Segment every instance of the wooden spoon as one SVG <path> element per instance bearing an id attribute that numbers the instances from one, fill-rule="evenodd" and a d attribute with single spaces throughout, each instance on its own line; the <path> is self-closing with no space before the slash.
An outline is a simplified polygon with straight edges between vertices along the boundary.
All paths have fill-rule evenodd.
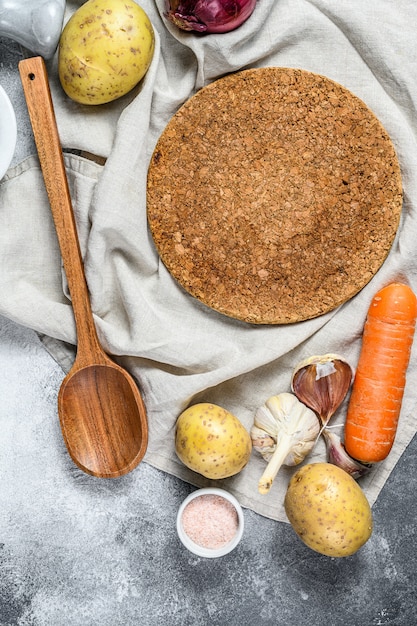
<path id="1" fill-rule="evenodd" d="M 77 332 L 77 352 L 74 365 L 63 381 L 58 398 L 58 409 L 62 433 L 71 458 L 83 471 L 98 477 L 117 477 L 125 474 L 137 466 L 145 454 L 148 436 L 146 409 L 136 383 L 130 375 L 107 356 L 99 342 L 92 314 L 69 190 L 45 64 L 41 56 L 20 61 L 19 69 L 44 179 L 54 220 L 71 297 Z"/>

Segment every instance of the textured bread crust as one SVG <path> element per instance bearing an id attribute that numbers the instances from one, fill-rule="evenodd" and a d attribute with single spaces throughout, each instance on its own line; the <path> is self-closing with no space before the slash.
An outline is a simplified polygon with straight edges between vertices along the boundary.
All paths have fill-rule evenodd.
<path id="1" fill-rule="evenodd" d="M 402 189 L 400 169 L 392 142 L 380 122 L 364 103 L 345 88 L 326 77 L 298 69 L 268 67 L 246 70 L 221 78 L 200 90 L 181 107 L 168 124 L 156 145 L 149 168 L 147 191 L 148 220 L 155 244 L 164 264 L 186 291 L 210 307 L 228 316 L 256 324 L 287 324 L 313 318 L 332 310 L 356 294 L 377 272 L 390 250 L 398 228 L 402 205 Z"/>

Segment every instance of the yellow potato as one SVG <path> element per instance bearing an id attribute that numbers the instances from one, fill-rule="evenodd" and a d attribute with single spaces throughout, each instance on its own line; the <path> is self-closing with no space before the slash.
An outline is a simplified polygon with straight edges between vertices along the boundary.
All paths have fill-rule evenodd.
<path id="1" fill-rule="evenodd" d="M 155 41 L 153 27 L 145 11 L 132 0 L 89 0 L 74 13 L 65 26 L 59 42 L 58 69 L 61 85 L 68 96 L 79 103 L 92 105 L 110 102 L 128 93 L 145 75 L 153 57 Z"/>
<path id="2" fill-rule="evenodd" d="M 368 502 L 362 490 L 355 480 L 342 469 L 329 463 L 312 463 L 304 466 L 291 478 L 284 501 L 286 514 L 293 528 L 302 541 L 310 548 L 322 554 L 333 557 L 345 557 L 354 554 L 371 536 L 373 526 L 372 513 Z"/>
<path id="3" fill-rule="evenodd" d="M 228 411 L 214 404 L 200 403 L 186 409 L 179 417 L 176 424 L 175 443 L 176 452 L 181 461 L 192 470 L 210 479 L 222 479 L 236 474 L 241 471 L 248 461 L 252 450 L 252 444 L 249 434 L 239 420 Z"/>

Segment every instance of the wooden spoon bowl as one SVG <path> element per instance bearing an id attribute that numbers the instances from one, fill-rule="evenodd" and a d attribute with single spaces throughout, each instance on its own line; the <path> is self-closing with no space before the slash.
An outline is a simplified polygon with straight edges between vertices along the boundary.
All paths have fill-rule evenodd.
<path id="1" fill-rule="evenodd" d="M 103 477 L 119 476 L 126 473 L 135 467 L 141 459 L 145 451 L 146 441 L 142 419 L 145 414 L 145 408 L 134 381 L 128 379 L 124 370 L 108 359 L 103 365 L 96 363 L 80 368 L 73 367 L 64 380 L 59 393 L 58 406 L 63 437 L 70 454 L 76 464 L 87 473 Z"/>
<path id="2" fill-rule="evenodd" d="M 135 468 L 144 456 L 147 447 L 148 433 L 146 410 L 137 385 L 129 373 L 110 359 L 99 342 L 92 313 L 62 153 L 45 65 L 41 56 L 20 61 L 19 69 L 44 179 L 55 224 L 72 302 L 77 332 L 77 353 L 74 365 L 63 381 L 58 398 L 58 410 L 63 437 L 71 458 L 83 471 L 98 477 L 115 477 L 123 475 Z"/>

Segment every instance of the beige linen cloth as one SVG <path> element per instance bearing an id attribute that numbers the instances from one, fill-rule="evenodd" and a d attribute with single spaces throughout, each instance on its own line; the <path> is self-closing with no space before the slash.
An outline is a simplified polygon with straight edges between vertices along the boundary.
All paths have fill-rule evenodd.
<path id="1" fill-rule="evenodd" d="M 405 280 L 417 291 L 416 235 L 417 231 L 417 48 L 415 44 L 417 4 L 404 0 L 309 0 L 259 0 L 253 15 L 239 30 L 223 35 L 198 36 L 180 31 L 164 19 L 164 0 L 140 0 L 156 31 L 156 50 L 150 70 L 138 88 L 122 100 L 100 107 L 84 107 L 68 100 L 58 84 L 55 59 L 48 66 L 62 145 L 67 150 L 87 151 L 108 159 L 103 167 L 78 155 L 66 154 L 66 162 L 95 320 L 103 346 L 138 380 L 148 411 L 150 437 L 145 462 L 201 487 L 212 483 L 185 468 L 174 455 L 174 429 L 177 416 L 190 404 L 207 400 L 231 410 L 250 430 L 256 408 L 270 396 L 289 389 L 292 369 L 303 358 L 328 352 L 338 352 L 356 366 L 365 316 L 372 296 L 382 286 L 394 280 Z M 227 73 L 244 68 L 263 66 L 297 67 L 319 73 L 337 81 L 361 98 L 378 117 L 394 141 L 403 174 L 404 204 L 400 228 L 389 257 L 370 284 L 344 306 L 317 319 L 288 326 L 253 326 L 218 314 L 189 296 L 171 277 L 159 259 L 146 224 L 146 180 L 148 164 L 157 139 L 178 107 L 202 86 Z M 0 184 L 0 313 L 40 333 L 45 345 L 66 371 L 74 359 L 75 327 L 56 237 L 36 154 L 11 169 Z M 273 519 L 287 521 L 282 505 L 287 484 L 294 469 L 282 468 L 268 496 L 259 495 L 256 484 L 266 464 L 254 451 L 248 466 L 237 476 L 217 483 L 235 494 L 243 505 Z M 372 504 L 416 430 L 417 346 L 414 347 L 396 442 L 388 459 L 360 482 Z M 325 460 L 325 447 L 321 440 L 307 461 Z M 66 19 L 83 2 L 68 2 Z M 333 423 L 343 423 L 346 402 L 335 417 Z"/>

